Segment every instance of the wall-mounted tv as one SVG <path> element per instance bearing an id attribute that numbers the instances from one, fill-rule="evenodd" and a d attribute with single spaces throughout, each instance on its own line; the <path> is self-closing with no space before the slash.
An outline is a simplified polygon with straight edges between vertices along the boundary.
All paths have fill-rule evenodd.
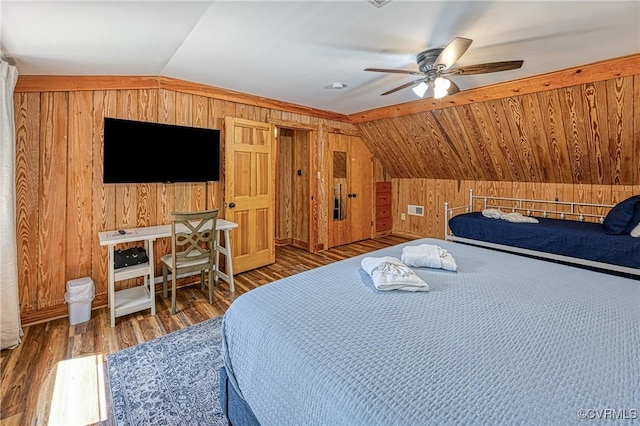
<path id="1" fill-rule="evenodd" d="M 103 183 L 121 183 L 125 184 L 140 183 L 205 182 L 219 180 L 220 155 L 220 130 L 119 119 L 104 117 L 104 156 Z"/>

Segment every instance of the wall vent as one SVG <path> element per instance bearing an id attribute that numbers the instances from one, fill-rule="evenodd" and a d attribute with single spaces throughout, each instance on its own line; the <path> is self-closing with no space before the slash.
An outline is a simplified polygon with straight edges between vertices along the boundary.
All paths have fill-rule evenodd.
<path id="1" fill-rule="evenodd" d="M 424 206 L 410 205 L 408 207 L 408 213 L 409 215 L 418 216 L 424 216 Z"/>
<path id="2" fill-rule="evenodd" d="M 391 2 L 391 0 L 366 0 L 370 3 L 379 8 Z"/>

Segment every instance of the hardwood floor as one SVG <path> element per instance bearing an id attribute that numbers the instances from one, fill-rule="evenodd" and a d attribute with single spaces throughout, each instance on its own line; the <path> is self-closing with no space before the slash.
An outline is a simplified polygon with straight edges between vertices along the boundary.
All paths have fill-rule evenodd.
<path id="1" fill-rule="evenodd" d="M 350 257 L 408 241 L 405 237 L 387 236 L 337 247 L 315 254 L 288 246 L 278 247 L 276 251 L 276 263 L 235 276 L 236 293 L 231 294 L 225 282 L 215 290 L 216 301 L 212 306 L 208 302 L 207 290 L 201 291 L 197 285 L 179 289 L 177 293 L 177 307 L 179 311 L 175 316 L 170 314 L 170 298 L 164 300 L 159 292 L 156 296 L 156 316 L 150 315 L 149 310 L 117 318 L 115 328 L 110 327 L 109 310 L 105 307 L 93 310 L 90 321 L 70 327 L 68 317 L 25 327 L 23 341 L 16 349 L 1 351 L 0 425 L 36 425 L 111 424 L 109 403 L 105 393 L 104 368 L 106 355 L 223 314 L 234 299 L 246 292 L 272 281 Z"/>

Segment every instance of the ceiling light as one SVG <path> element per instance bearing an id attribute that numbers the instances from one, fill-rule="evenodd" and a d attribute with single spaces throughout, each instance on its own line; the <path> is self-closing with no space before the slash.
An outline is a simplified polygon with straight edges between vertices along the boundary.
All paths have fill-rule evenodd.
<path id="1" fill-rule="evenodd" d="M 439 99 L 447 95 L 448 94 L 448 90 L 450 86 L 450 81 L 447 79 L 440 77 L 439 77 L 435 79 L 434 84 L 434 97 L 435 99 Z"/>
<path id="2" fill-rule="evenodd" d="M 427 89 L 428 89 L 428 84 L 427 86 L 426 82 L 422 81 L 421 83 L 416 86 L 412 88 L 413 92 L 419 97 L 421 98 L 425 96 L 424 95 Z"/>
<path id="3" fill-rule="evenodd" d="M 347 84 L 340 82 L 334 82 L 334 83 L 324 86 L 325 89 L 340 90 L 345 88 L 348 87 Z"/>

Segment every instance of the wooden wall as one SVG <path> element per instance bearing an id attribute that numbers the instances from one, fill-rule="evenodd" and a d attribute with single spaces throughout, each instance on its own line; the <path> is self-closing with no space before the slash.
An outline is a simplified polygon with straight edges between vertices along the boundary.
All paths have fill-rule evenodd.
<path id="1" fill-rule="evenodd" d="M 98 231 L 167 222 L 170 211 L 222 207 L 224 200 L 224 163 L 219 183 L 198 184 L 102 185 L 102 129 L 104 116 L 220 128 L 226 115 L 276 124 L 279 128 L 307 131 L 311 142 L 310 176 L 327 175 L 327 136 L 329 132 L 361 136 L 375 157 L 374 181 L 393 181 L 393 232 L 421 236 L 444 236 L 443 205 L 445 199 L 456 205 L 466 202 L 469 187 L 510 196 L 527 196 L 610 203 L 640 191 L 640 54 L 461 93 L 436 101 L 429 99 L 346 116 L 163 77 L 129 77 L 19 76 L 14 98 L 17 136 L 17 223 L 21 314 L 24 324 L 67 314 L 64 298 L 66 280 L 83 276 L 93 277 L 98 291 L 94 306 L 106 304 L 106 250 L 98 246 Z M 327 247 L 329 200 L 326 179 L 316 179 L 307 196 L 315 198 L 307 215 L 316 228 L 308 237 L 311 250 Z M 426 216 L 399 219 L 408 204 L 425 205 Z M 167 252 L 167 241 L 156 242 L 157 253 Z"/>
<path id="2" fill-rule="evenodd" d="M 629 57 L 510 83 L 464 92 L 435 101 L 431 99 L 351 116 L 371 151 L 394 178 L 410 178 L 607 185 L 640 185 L 640 54 Z"/>
<path id="3" fill-rule="evenodd" d="M 98 245 L 98 231 L 168 223 L 170 211 L 223 207 L 224 163 L 220 183 L 176 184 L 102 185 L 103 121 L 105 116 L 222 129 L 225 115 L 266 122 L 270 120 L 293 127 L 315 128 L 322 137 L 325 127 L 355 131 L 338 115 L 165 78 L 86 77 L 52 77 L 20 76 L 14 97 L 17 136 L 16 171 L 19 290 L 22 321 L 26 324 L 67 314 L 64 296 L 67 280 L 87 276 L 92 277 L 96 285 L 95 307 L 106 304 L 106 249 Z M 327 220 L 326 196 L 319 197 L 316 220 Z M 168 252 L 168 241 L 156 241 L 156 255 Z M 325 167 L 324 149 L 317 153 L 319 171 Z M 326 246 L 326 233 L 316 237 L 320 245 Z M 325 190 L 318 181 L 318 194 Z"/>
<path id="4" fill-rule="evenodd" d="M 410 236 L 444 238 L 444 203 L 448 202 L 450 207 L 469 205 L 469 189 L 474 189 L 474 195 L 483 195 L 513 198 L 522 198 L 592 203 L 613 205 L 635 194 L 640 194 L 640 185 L 595 185 L 519 182 L 431 179 L 392 179 L 392 204 L 393 232 Z M 401 220 L 401 213 L 407 213 L 408 204 L 424 206 L 425 216 L 406 216 L 405 220 Z M 587 212 L 595 214 L 603 214 L 604 212 Z"/>
<path id="5" fill-rule="evenodd" d="M 278 142 L 279 151 L 277 176 L 278 180 L 276 191 L 276 239 L 279 244 L 293 244 L 299 247 L 308 248 L 309 239 L 308 232 L 310 218 L 309 205 L 309 180 L 313 181 L 317 180 L 312 176 L 309 161 L 309 154 L 310 144 L 308 132 L 303 130 L 294 130 L 283 128 L 279 129 Z M 301 174 L 297 175 L 299 169 Z"/>

